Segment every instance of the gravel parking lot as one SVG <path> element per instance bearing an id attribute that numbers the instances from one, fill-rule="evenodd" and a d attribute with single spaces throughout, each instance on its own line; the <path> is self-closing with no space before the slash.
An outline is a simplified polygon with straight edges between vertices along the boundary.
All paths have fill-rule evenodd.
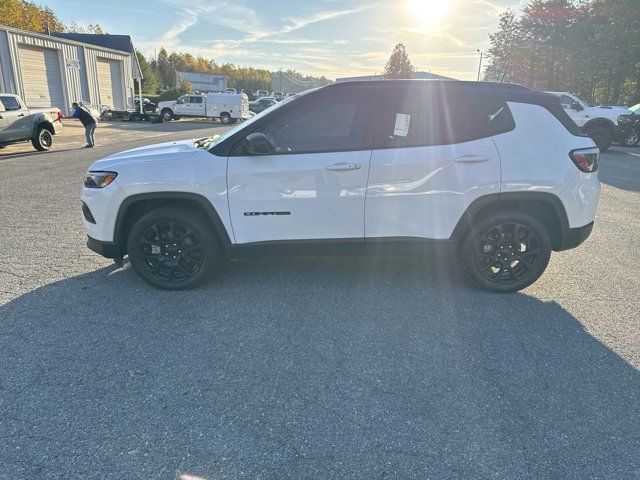
<path id="1" fill-rule="evenodd" d="M 180 121 L 160 125 L 112 124 L 97 130 L 97 149 L 82 149 L 82 132 L 73 121 L 53 152 L 36 153 L 28 146 L 11 146 L 0 153 L 0 479 L 166 479 L 194 477 L 204 479 L 507 479 L 639 479 L 640 473 L 640 149 L 612 148 L 601 160 L 602 197 L 594 232 L 588 241 L 576 250 L 554 254 L 547 272 L 536 284 L 519 294 L 497 295 L 469 289 L 449 258 L 365 257 L 271 257 L 231 263 L 203 289 L 185 292 L 164 292 L 147 287 L 127 266 L 120 268 L 85 249 L 79 204 L 80 181 L 88 165 L 96 159 L 124 149 L 157 142 L 201 136 L 222 131 L 217 124 Z"/>

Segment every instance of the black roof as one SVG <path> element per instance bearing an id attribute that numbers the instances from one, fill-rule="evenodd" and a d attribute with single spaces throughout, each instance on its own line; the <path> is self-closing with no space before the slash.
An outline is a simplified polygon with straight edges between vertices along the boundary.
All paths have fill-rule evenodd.
<path id="1" fill-rule="evenodd" d="M 52 36 L 70 40 L 94 45 L 130 53 L 134 53 L 134 49 L 130 35 L 91 34 L 80 33 L 52 32 Z"/>

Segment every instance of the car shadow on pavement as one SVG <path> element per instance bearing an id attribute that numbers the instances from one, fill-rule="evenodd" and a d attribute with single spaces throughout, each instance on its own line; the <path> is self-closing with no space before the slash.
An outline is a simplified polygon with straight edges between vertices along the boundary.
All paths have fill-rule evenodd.
<path id="1" fill-rule="evenodd" d="M 101 128 L 108 128 L 114 130 L 139 131 L 172 132 L 177 132 L 194 130 L 209 129 L 217 130 L 223 128 L 227 128 L 231 125 L 224 125 L 218 122 L 204 119 L 200 120 L 174 121 L 157 123 L 145 122 L 101 122 L 99 125 L 98 134 Z"/>
<path id="2" fill-rule="evenodd" d="M 625 190 L 640 192 L 640 157 L 621 150 L 611 150 L 606 153 L 606 157 L 602 157 L 599 166 L 599 177 L 600 181 L 611 186 Z"/>
<path id="3" fill-rule="evenodd" d="M 404 257 L 270 257 L 230 264 L 205 287 L 191 292 L 166 292 L 147 287 L 127 268 L 110 267 L 41 287 L 0 307 L 0 420 L 2 427 L 0 454 L 7 478 L 52 478 L 64 472 L 65 478 L 172 478 L 181 472 L 210 480 L 220 478 L 367 478 L 636 478 L 640 468 L 640 378 L 637 370 L 586 331 L 578 320 L 554 302 L 545 303 L 525 294 L 495 295 L 466 288 L 446 260 L 418 261 Z"/>
<path id="4" fill-rule="evenodd" d="M 48 155 L 80 149 L 84 147 L 80 146 L 76 148 L 54 149 L 47 151 L 15 151 L 0 150 L 0 161 L 12 159 L 16 158 L 37 156 L 44 155 Z"/>

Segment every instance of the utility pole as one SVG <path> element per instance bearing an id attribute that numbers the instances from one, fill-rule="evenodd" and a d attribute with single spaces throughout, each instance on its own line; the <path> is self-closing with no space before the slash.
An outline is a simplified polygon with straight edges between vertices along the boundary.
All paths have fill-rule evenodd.
<path id="1" fill-rule="evenodd" d="M 478 69 L 477 78 L 478 83 L 480 80 L 481 70 L 483 55 L 483 51 L 479 49 L 477 49 L 477 52 L 480 54 L 479 61 Z"/>

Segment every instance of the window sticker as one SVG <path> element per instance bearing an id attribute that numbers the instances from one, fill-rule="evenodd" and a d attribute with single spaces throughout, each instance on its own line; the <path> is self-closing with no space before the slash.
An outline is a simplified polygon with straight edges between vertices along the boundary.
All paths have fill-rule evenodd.
<path id="1" fill-rule="evenodd" d="M 397 113 L 396 118 L 394 132 L 394 136 L 398 136 L 407 137 L 410 125 L 411 114 L 405 114 Z"/>

